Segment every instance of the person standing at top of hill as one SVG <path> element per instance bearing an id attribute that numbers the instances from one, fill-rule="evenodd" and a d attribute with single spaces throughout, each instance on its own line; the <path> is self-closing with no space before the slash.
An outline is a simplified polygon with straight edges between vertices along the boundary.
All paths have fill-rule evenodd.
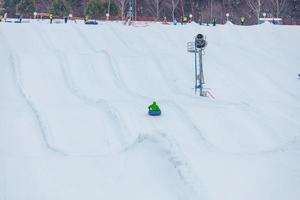
<path id="1" fill-rule="evenodd" d="M 90 17 L 86 15 L 85 17 L 84 15 L 84 23 L 86 24 L 88 22 L 89 18 Z"/>
<path id="2" fill-rule="evenodd" d="M 51 14 L 49 15 L 50 23 L 51 25 L 53 20 L 53 15 Z"/>
<path id="3" fill-rule="evenodd" d="M 5 13 L 3 19 L 5 23 L 7 19 L 7 13 Z"/>
<path id="4" fill-rule="evenodd" d="M 216 17 L 213 17 L 212 20 L 213 26 L 216 26 Z"/>
<path id="5" fill-rule="evenodd" d="M 241 25 L 244 25 L 245 19 L 244 15 L 243 17 L 242 15 L 240 18 Z"/>

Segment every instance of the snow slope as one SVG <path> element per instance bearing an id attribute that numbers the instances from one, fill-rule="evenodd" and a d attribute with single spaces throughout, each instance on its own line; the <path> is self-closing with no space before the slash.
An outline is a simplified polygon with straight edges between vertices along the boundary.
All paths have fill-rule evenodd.
<path id="1" fill-rule="evenodd" d="M 50 24 L 46 22 L 33 21 L 27 24 L 0 23 L 0 200 L 42 200 L 89 199 L 172 200 L 177 199 L 248 200 L 296 200 L 300 198 L 300 80 L 296 77 L 300 72 L 299 45 L 300 26 L 274 26 L 267 24 L 256 26 L 243 27 L 230 24 L 214 27 L 201 26 L 194 24 L 183 26 L 169 26 L 158 24 L 125 26 L 120 23 L 102 23 L 98 26 L 86 26 L 80 23 Z M 198 32 L 207 35 L 208 44 L 204 58 L 204 69 L 206 84 L 216 98 L 212 99 L 196 96 L 193 87 L 194 76 L 193 55 L 187 52 L 186 45 Z M 162 109 L 162 116 L 156 118 L 147 116 L 147 107 L 155 99 Z"/>

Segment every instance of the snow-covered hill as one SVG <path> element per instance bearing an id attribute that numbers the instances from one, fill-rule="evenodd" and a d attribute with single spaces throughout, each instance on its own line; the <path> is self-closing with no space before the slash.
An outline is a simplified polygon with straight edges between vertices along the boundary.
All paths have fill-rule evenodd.
<path id="1" fill-rule="evenodd" d="M 202 199 L 221 200 L 299 200 L 300 194 L 300 81 L 297 76 L 300 72 L 300 26 L 273 26 L 269 24 L 245 27 L 230 24 L 214 27 L 201 26 L 194 24 L 183 26 L 169 26 L 158 24 L 137 24 L 129 27 L 119 23 L 101 23 L 97 26 L 87 26 L 80 23 L 52 24 L 45 22 L 32 21 L 27 24 L 0 23 L 0 200 L 97 200 L 101 199 L 112 200 L 197 200 Z M 215 99 L 196 96 L 194 92 L 194 55 L 187 52 L 186 45 L 198 32 L 206 35 L 208 42 L 204 57 L 204 70 L 206 87 L 210 88 Z M 147 116 L 147 106 L 155 100 L 160 105 L 163 114 L 159 117 Z"/>

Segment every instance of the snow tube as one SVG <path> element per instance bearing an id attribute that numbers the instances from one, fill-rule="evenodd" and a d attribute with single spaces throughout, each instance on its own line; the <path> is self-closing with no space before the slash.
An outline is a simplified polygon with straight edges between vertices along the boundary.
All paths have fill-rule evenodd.
<path id="1" fill-rule="evenodd" d="M 89 20 L 84 23 L 87 25 L 97 25 L 99 23 L 97 21 L 93 20 Z"/>
<path id="2" fill-rule="evenodd" d="M 159 110 L 149 110 L 148 113 L 150 116 L 160 116 L 161 115 L 161 111 Z"/>

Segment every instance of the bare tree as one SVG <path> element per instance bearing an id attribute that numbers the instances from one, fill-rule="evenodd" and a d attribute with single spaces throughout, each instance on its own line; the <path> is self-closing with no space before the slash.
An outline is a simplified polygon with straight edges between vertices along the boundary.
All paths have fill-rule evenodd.
<path id="1" fill-rule="evenodd" d="M 257 18 L 257 22 L 259 20 L 260 16 L 261 8 L 262 4 L 262 0 L 247 0 L 247 3 L 250 8 L 253 12 L 255 12 Z"/>
<path id="2" fill-rule="evenodd" d="M 157 21 L 158 20 L 160 16 L 158 15 L 160 15 L 160 11 L 161 7 L 165 1 L 166 0 L 149 0 L 148 3 L 148 9 L 150 13 L 154 16 L 156 16 Z"/>
<path id="3" fill-rule="evenodd" d="M 190 10 L 192 15 L 195 17 L 194 9 L 195 5 L 195 1 L 189 0 L 190 5 L 191 9 L 192 10 Z"/>
<path id="4" fill-rule="evenodd" d="M 5 1 L 4 0 L 0 0 L 0 15 L 2 15 L 4 11 L 4 5 Z"/>
<path id="5" fill-rule="evenodd" d="M 184 5 L 183 0 L 180 0 L 181 8 L 182 17 L 183 16 L 185 16 L 184 7 Z"/>
<path id="6" fill-rule="evenodd" d="M 125 17 L 126 12 L 125 14 L 125 12 L 127 4 L 128 4 L 128 0 L 117 0 L 120 6 L 122 21 Z"/>
<path id="7" fill-rule="evenodd" d="M 172 16 L 173 22 L 175 19 L 175 11 L 178 5 L 180 0 L 171 0 L 172 6 Z"/>
<path id="8" fill-rule="evenodd" d="M 212 20 L 213 16 L 213 9 L 214 5 L 213 7 L 214 3 L 213 0 L 210 0 L 210 20 Z"/>
<path id="9" fill-rule="evenodd" d="M 271 3 L 273 7 L 273 10 L 275 11 L 275 15 L 277 19 L 283 11 L 288 7 L 287 0 L 271 0 Z"/>

